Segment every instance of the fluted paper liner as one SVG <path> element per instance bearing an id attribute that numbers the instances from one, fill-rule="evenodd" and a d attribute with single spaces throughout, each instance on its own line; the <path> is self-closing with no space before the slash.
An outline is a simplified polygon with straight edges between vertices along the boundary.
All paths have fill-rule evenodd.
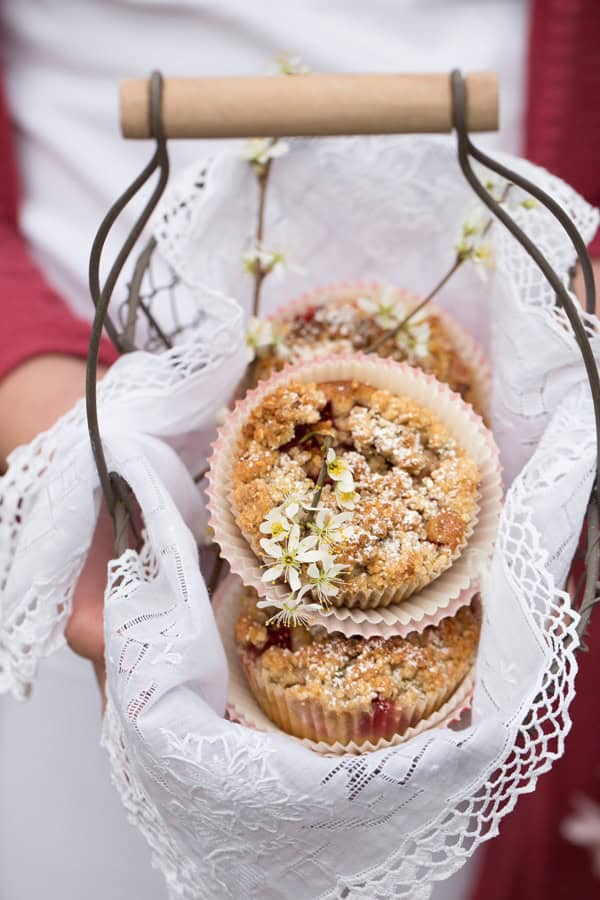
<path id="1" fill-rule="evenodd" d="M 364 734 L 370 723 L 381 727 L 381 712 L 375 724 L 375 716 L 359 712 L 342 715 L 326 712 L 318 701 L 311 703 L 289 701 L 283 689 L 262 682 L 257 672 L 250 669 L 245 673 L 235 642 L 235 626 L 240 610 L 240 602 L 243 586 L 238 577 L 229 575 L 222 584 L 213 599 L 213 609 L 229 665 L 229 682 L 227 702 L 227 711 L 232 721 L 260 731 L 285 733 L 290 739 L 298 741 L 316 752 L 328 755 L 357 754 L 375 751 L 402 743 L 432 727 L 444 727 L 457 719 L 469 708 L 474 684 L 473 670 L 454 690 L 447 688 L 410 707 L 404 707 L 382 715 L 388 716 L 387 726 L 398 731 L 392 739 L 367 740 L 357 743 L 351 736 Z M 313 735 L 315 739 L 297 737 L 290 733 L 294 730 Z M 263 709 L 256 696 L 261 698 Z M 276 721 L 286 727 L 279 727 Z"/>
<path id="2" fill-rule="evenodd" d="M 208 496 L 211 527 L 231 570 L 240 576 L 246 585 L 254 587 L 260 597 L 280 598 L 286 595 L 286 585 L 265 584 L 261 579 L 261 560 L 257 557 L 235 521 L 230 495 L 234 465 L 237 459 L 240 432 L 252 409 L 276 388 L 291 381 L 302 383 L 353 380 L 408 396 L 434 412 L 479 466 L 481 477 L 478 515 L 472 520 L 468 544 L 447 569 L 423 588 L 421 583 L 389 587 L 383 591 L 357 592 L 352 599 L 344 598 L 344 607 L 362 611 L 396 606 L 401 626 L 422 622 L 425 616 L 434 616 L 476 583 L 491 554 L 499 520 L 502 490 L 497 448 L 489 431 L 471 407 L 445 385 L 418 369 L 380 357 L 355 354 L 347 357 L 335 356 L 288 367 L 261 384 L 239 402 L 218 434 L 210 461 Z M 410 595 L 411 607 L 404 606 Z"/>
<path id="3" fill-rule="evenodd" d="M 470 604 L 479 592 L 479 582 L 474 582 L 456 596 L 450 599 L 446 604 L 439 602 L 435 596 L 429 600 L 423 597 L 423 591 L 397 604 L 374 609 L 366 609 L 343 607 L 335 607 L 313 614 L 311 620 L 312 624 L 321 626 L 330 633 L 337 632 L 349 637 L 356 636 L 367 638 L 379 636 L 385 638 L 396 636 L 405 637 L 412 632 L 420 632 L 429 626 L 436 626 L 446 617 L 455 615 L 464 606 Z"/>
<path id="4" fill-rule="evenodd" d="M 492 374 L 490 365 L 480 346 L 468 332 L 450 315 L 431 301 L 423 310 L 425 314 L 438 317 L 451 341 L 458 357 L 469 369 L 473 377 L 472 383 L 476 410 L 487 417 L 490 411 L 492 384 Z M 305 293 L 274 311 L 267 319 L 272 322 L 288 322 L 302 315 L 312 307 L 325 306 L 330 301 L 345 300 L 354 300 L 361 291 L 381 291 L 389 285 L 378 282 L 349 281 L 332 283 Z M 392 286 L 395 293 L 413 308 L 425 298 L 404 289 Z"/>

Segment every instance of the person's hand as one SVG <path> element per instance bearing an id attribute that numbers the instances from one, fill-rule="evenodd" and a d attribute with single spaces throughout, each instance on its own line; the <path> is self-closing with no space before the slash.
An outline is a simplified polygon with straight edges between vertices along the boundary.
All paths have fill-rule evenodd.
<path id="1" fill-rule="evenodd" d="M 103 503 L 100 513 L 91 549 L 80 576 L 74 596 L 72 612 L 65 630 L 65 636 L 68 644 L 74 652 L 92 662 L 104 701 L 105 671 L 103 610 L 104 606 L 104 594 L 107 577 L 107 566 L 114 553 L 114 541 L 112 521 Z"/>
<path id="2" fill-rule="evenodd" d="M 592 260 L 596 289 L 596 315 L 600 315 L 600 258 L 594 258 Z M 583 304 L 585 298 L 585 293 L 584 282 L 580 268 L 578 265 L 573 285 L 574 292 Z"/>
<path id="3" fill-rule="evenodd" d="M 35 357 L 22 364 L 0 382 L 0 472 L 7 455 L 17 446 L 27 443 L 42 431 L 52 426 L 84 393 L 85 375 L 85 363 L 80 359 L 54 355 Z M 112 525 L 107 511 L 101 511 L 93 543 L 75 592 L 72 613 L 65 632 L 66 638 L 73 651 L 92 662 L 102 691 L 105 683 L 103 619 L 103 602 L 107 573 L 107 565 L 113 554 Z"/>

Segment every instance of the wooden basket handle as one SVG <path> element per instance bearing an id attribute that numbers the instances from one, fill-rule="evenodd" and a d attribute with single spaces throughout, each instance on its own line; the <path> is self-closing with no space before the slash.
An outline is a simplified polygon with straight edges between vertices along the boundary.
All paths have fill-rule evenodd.
<path id="1" fill-rule="evenodd" d="M 317 74 L 282 77 L 166 78 L 163 84 L 162 121 L 165 138 L 232 138 L 236 137 L 414 133 L 443 133 L 452 131 L 452 106 L 450 78 L 448 74 L 411 75 L 407 74 Z M 467 126 L 470 132 L 493 131 L 498 130 L 498 80 L 494 72 L 478 72 L 466 76 L 467 102 Z M 149 82 L 146 78 L 122 81 L 120 99 L 121 127 L 124 138 L 143 139 L 152 137 L 150 123 Z"/>

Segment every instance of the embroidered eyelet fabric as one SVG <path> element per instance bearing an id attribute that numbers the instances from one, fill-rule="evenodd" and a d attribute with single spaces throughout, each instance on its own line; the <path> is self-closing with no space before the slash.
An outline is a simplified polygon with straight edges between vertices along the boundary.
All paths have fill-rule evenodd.
<path id="1" fill-rule="evenodd" d="M 284 735 L 253 731 L 223 719 L 227 679 L 225 660 L 199 567 L 196 540 L 202 529 L 203 502 L 187 471 L 244 366 L 242 308 L 248 310 L 252 287 L 239 262 L 256 228 L 256 176 L 234 152 L 185 172 L 170 188 L 154 224 L 161 255 L 204 311 L 167 352 L 131 354 L 118 362 L 99 391 L 101 429 L 110 465 L 130 483 L 144 512 L 145 540 L 141 553 L 129 549 L 109 566 L 105 617 L 108 706 L 102 732 L 115 783 L 131 818 L 144 833 L 173 898 L 242 898 L 320 900 L 405 898 L 426 900 L 433 882 L 450 876 L 481 842 L 496 835 L 501 819 L 562 753 L 574 688 L 577 616 L 563 587 L 578 538 L 594 476 L 595 452 L 592 406 L 583 363 L 564 314 L 555 309 L 552 291 L 515 241 L 497 224 L 488 235 L 496 254 L 496 272 L 486 285 L 466 263 L 437 301 L 466 325 L 490 355 L 494 369 L 493 428 L 501 450 L 508 488 L 491 567 L 482 583 L 484 617 L 470 726 L 424 732 L 404 745 L 357 757 L 321 757 Z M 461 177 L 452 146 L 432 138 L 350 138 L 293 142 L 291 153 L 276 160 L 270 180 L 264 244 L 286 249 L 306 270 L 265 281 L 265 311 L 309 288 L 340 279 L 378 279 L 425 294 L 452 264 L 454 240 L 475 199 Z M 33 682 L 38 661 L 61 643 L 75 584 L 92 537 L 100 497 L 81 404 L 49 431 L 13 453 L 1 487 L 0 556 L 4 578 L 0 625 L 0 687 L 24 697 Z M 574 256 L 560 227 L 542 210 L 515 206 L 514 215 L 566 279 Z M 588 240 L 597 228 L 597 214 L 563 182 L 521 160 L 507 160 L 559 200 Z M 585 316 L 597 359 L 600 353 L 596 318 Z"/>

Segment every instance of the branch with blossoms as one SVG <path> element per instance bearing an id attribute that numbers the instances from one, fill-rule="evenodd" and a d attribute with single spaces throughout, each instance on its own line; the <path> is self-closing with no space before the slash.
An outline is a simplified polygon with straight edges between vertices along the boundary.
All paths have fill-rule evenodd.
<path id="1" fill-rule="evenodd" d="M 272 273 L 279 274 L 294 268 L 285 252 L 281 250 L 273 250 L 266 247 L 264 241 L 266 203 L 269 178 L 274 160 L 289 152 L 289 144 L 277 138 L 270 137 L 250 139 L 242 150 L 242 156 L 254 169 L 258 180 L 259 194 L 255 243 L 245 253 L 242 260 L 244 268 L 254 279 L 252 314 L 255 318 L 259 315 L 261 289 L 265 278 Z M 276 70 L 278 74 L 288 76 L 304 75 L 310 70 L 300 62 L 300 58 L 283 55 L 276 60 Z"/>
<path id="2" fill-rule="evenodd" d="M 241 156 L 253 169 L 258 181 L 259 195 L 255 237 L 251 246 L 242 254 L 242 269 L 254 279 L 252 310 L 246 333 L 246 356 L 247 370 L 237 391 L 244 394 L 252 381 L 252 366 L 261 350 L 272 346 L 281 358 L 288 355 L 287 349 L 271 322 L 262 320 L 258 316 L 260 309 L 261 290 L 264 280 L 271 275 L 280 279 L 288 272 L 303 273 L 303 269 L 291 259 L 288 253 L 282 249 L 269 249 L 265 244 L 265 219 L 269 178 L 275 160 L 288 153 L 290 148 L 288 142 L 272 137 L 261 137 L 248 140 L 242 149 Z M 280 55 L 274 63 L 274 74 L 290 76 L 306 74 L 310 71 L 297 56 Z M 223 424 L 228 413 L 228 407 L 224 406 L 217 411 L 217 424 Z M 196 480 L 200 481 L 205 476 L 203 471 Z"/>
<path id="3" fill-rule="evenodd" d="M 427 344 L 429 336 L 429 329 L 424 308 L 431 302 L 463 264 L 470 261 L 482 281 L 487 281 L 487 272 L 495 266 L 493 246 L 485 240 L 495 221 L 494 217 L 485 218 L 483 206 L 479 206 L 464 220 L 459 237 L 455 245 L 455 259 L 448 271 L 418 305 L 408 312 L 402 301 L 393 299 L 391 292 L 386 296 L 385 291 L 379 301 L 360 301 L 371 304 L 376 323 L 387 330 L 366 348 L 365 353 L 375 352 L 388 340 L 393 339 L 409 353 L 418 358 L 427 355 Z M 506 203 L 513 185 L 503 180 L 495 181 L 488 178 L 483 184 L 492 197 L 500 203 Z M 538 203 L 529 197 L 515 204 L 525 209 L 534 209 Z"/>
<path id="4" fill-rule="evenodd" d="M 247 160 L 254 169 L 258 178 L 259 194 L 255 243 L 244 255 L 242 261 L 245 270 L 254 277 L 253 316 L 258 316 L 260 304 L 260 295 L 262 284 L 268 274 L 284 267 L 285 254 L 265 250 L 263 246 L 267 190 L 270 172 L 273 160 L 289 152 L 289 144 L 276 138 L 255 138 L 248 141 L 242 151 L 242 158 Z"/>
<path id="5" fill-rule="evenodd" d="M 261 550 L 269 560 L 262 577 L 263 582 L 285 584 L 291 591 L 281 599 L 265 599 L 258 602 L 259 608 L 274 608 L 278 611 L 268 620 L 268 624 L 286 625 L 309 625 L 315 612 L 328 608 L 331 604 L 331 598 L 337 595 L 347 566 L 337 561 L 338 554 L 349 536 L 353 510 L 359 499 L 350 466 L 332 449 L 332 436 L 318 433 L 311 436 L 324 438 L 322 462 L 312 498 L 306 497 L 288 497 L 278 506 L 271 509 L 259 529 L 264 536 L 260 541 Z M 332 484 L 336 503 L 342 512 L 337 513 L 321 504 L 322 491 L 328 478 Z M 318 602 L 306 602 L 309 597 Z"/>

